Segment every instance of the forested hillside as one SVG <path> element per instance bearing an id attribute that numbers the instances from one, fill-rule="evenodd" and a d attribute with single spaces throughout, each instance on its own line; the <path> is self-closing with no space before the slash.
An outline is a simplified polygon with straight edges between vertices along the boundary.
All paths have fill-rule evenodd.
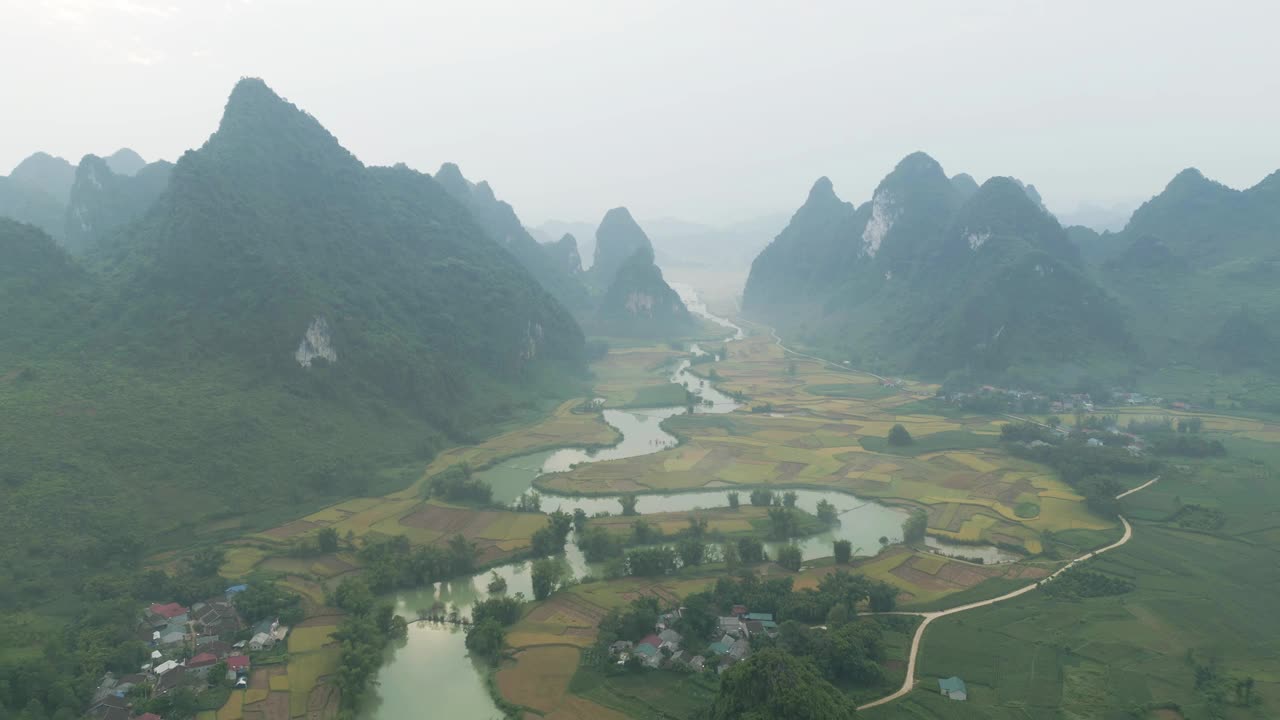
<path id="1" fill-rule="evenodd" d="M 1204 177 L 1199 171 L 1190 168 L 1178 174 L 1162 192 L 1140 206 L 1121 233 L 1103 235 L 1095 244 L 1105 243 L 1112 252 L 1096 257 L 1100 278 L 1132 314 L 1139 339 L 1149 352 L 1176 363 L 1187 363 L 1229 370 L 1279 371 L 1271 329 L 1280 323 L 1280 240 L 1280 172 L 1275 172 L 1248 190 L 1234 190 Z"/>
<path id="2" fill-rule="evenodd" d="M 919 152 L 906 157 L 878 186 L 871 201 L 857 208 L 837 198 L 828 180 L 820 179 L 789 225 L 755 261 L 745 290 L 744 307 L 749 314 L 775 324 L 807 344 L 828 349 L 861 364 L 938 376 L 949 373 L 982 378 L 1050 372 L 1074 375 L 1101 362 L 1123 363 L 1132 350 L 1124 320 L 1114 300 L 1096 284 L 1058 222 L 1045 210 L 1035 189 L 1011 178 L 992 178 L 980 187 L 967 174 L 949 178 L 934 159 Z"/>
<path id="3" fill-rule="evenodd" d="M 40 626 L 21 612 L 69 612 L 85 585 L 68 583 L 77 574 L 127 568 L 153 552 L 296 515 L 333 498 L 384 491 L 405 480 L 388 469 L 421 461 L 446 444 L 471 439 L 580 389 L 584 360 L 583 336 L 571 316 L 430 177 L 404 168 L 365 168 L 312 117 L 278 97 L 260 80 L 242 80 L 232 93 L 218 131 L 174 165 L 168 187 L 143 216 L 109 235 L 89 261 L 75 262 L 46 234 L 29 225 L 0 221 L 0 379 L 0 446 L 6 447 L 0 519 L 7 531 L 0 545 L 0 646 L 22 648 L 36 639 Z"/>
<path id="4" fill-rule="evenodd" d="M 167 188 L 173 165 L 163 161 L 137 167 L 128 173 L 114 171 L 112 161 L 87 154 L 76 169 L 75 181 L 71 186 L 64 225 L 63 242 L 72 253 L 82 253 L 94 249 L 101 241 L 143 215 Z M 124 167 L 134 168 L 133 163 L 124 163 Z"/>
<path id="5" fill-rule="evenodd" d="M 465 178 L 456 164 L 444 163 L 434 177 L 436 181 L 452 196 L 471 212 L 476 222 L 492 240 L 515 256 L 544 287 L 565 306 L 575 312 L 585 311 L 591 302 L 581 274 L 580 262 L 575 265 L 564 258 L 565 248 L 539 244 L 524 227 L 509 204 L 498 199 L 487 182 L 473 183 Z M 572 256 L 577 257 L 576 246 Z"/>

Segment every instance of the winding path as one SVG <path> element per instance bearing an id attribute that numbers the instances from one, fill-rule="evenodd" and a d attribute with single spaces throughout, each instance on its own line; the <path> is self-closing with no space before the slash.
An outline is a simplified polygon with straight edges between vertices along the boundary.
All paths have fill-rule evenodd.
<path id="1" fill-rule="evenodd" d="M 1072 560 L 1048 576 L 1026 586 L 1000 596 L 939 611 L 921 612 L 899 611 L 883 613 L 865 613 L 869 615 L 880 614 L 907 615 L 924 618 L 914 633 L 908 658 L 906 674 L 902 686 L 892 694 L 859 706 L 858 711 L 883 705 L 903 697 L 913 690 L 915 683 L 915 671 L 922 638 L 927 627 L 936 619 L 1002 602 L 1028 593 L 1038 588 L 1041 583 L 1049 581 L 1077 564 L 1124 545 L 1131 539 L 1133 532 L 1131 524 L 1124 516 L 1118 516 L 1124 530 L 1122 537 L 1116 542 L 1102 548 L 1088 552 Z M 853 369 L 838 365 L 829 360 L 800 352 L 786 346 L 773 327 L 768 330 L 778 346 L 787 353 L 844 369 Z M 1118 500 L 1151 486 L 1159 480 L 1158 476 L 1138 486 L 1117 495 Z M 885 381 L 883 377 L 863 370 L 859 371 Z M 1010 418 L 1024 420 L 1011 415 L 1005 415 Z"/>
<path id="2" fill-rule="evenodd" d="M 862 710 L 882 705 L 905 696 L 914 688 L 916 664 L 923 635 L 930 623 L 939 618 L 994 604 L 1020 596 L 1036 589 L 1044 582 L 1050 581 L 1059 575 L 1077 564 L 1124 545 L 1131 539 L 1133 532 L 1131 524 L 1122 516 L 1118 516 L 1124 529 L 1122 537 L 1116 542 L 1102 548 L 1088 552 L 1072 560 L 1050 575 L 1026 586 L 994 598 L 958 606 L 944 610 L 928 612 L 896 612 L 891 614 L 912 615 L 924 618 L 913 637 L 908 659 L 906 675 L 902 686 L 892 694 L 860 706 L 858 710 Z M 1159 480 L 1158 476 L 1141 485 L 1116 496 L 1117 500 L 1150 486 Z"/>

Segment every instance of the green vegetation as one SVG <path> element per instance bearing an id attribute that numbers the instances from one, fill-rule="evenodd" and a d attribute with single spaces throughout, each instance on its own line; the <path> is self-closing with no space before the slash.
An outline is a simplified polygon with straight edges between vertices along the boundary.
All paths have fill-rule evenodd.
<path id="1" fill-rule="evenodd" d="M 794 572 L 799 572 L 803 560 L 801 550 L 799 546 L 787 544 L 777 549 L 775 560 L 779 565 Z"/>
<path id="2" fill-rule="evenodd" d="M 1092 276 L 1065 232 L 1027 188 L 1011 178 L 992 178 L 975 191 L 956 186 L 931 157 L 918 152 L 904 158 L 878 186 L 870 202 L 858 208 L 837 199 L 828 180 L 820 179 L 788 227 L 756 258 L 744 292 L 744 310 L 777 326 L 785 335 L 821 352 L 880 373 L 908 370 L 941 378 L 949 373 L 970 378 L 1032 378 L 1042 374 L 1078 374 L 1086 367 L 1117 376 L 1134 355 L 1122 308 Z"/>
<path id="3" fill-rule="evenodd" d="M 360 578 L 345 578 L 333 593 L 334 605 L 346 614 L 333 636 L 343 647 L 337 676 L 333 682 L 341 690 L 342 708 L 347 713 L 353 712 L 360 704 L 383 661 L 383 650 L 388 643 L 407 634 L 407 622 L 395 613 L 392 604 L 378 604 L 368 586 Z"/>
<path id="4" fill-rule="evenodd" d="M 476 223 L 493 242 L 509 251 L 531 274 L 540 284 L 564 306 L 576 312 L 584 311 L 590 306 L 590 295 L 581 275 L 582 269 L 575 242 L 571 249 L 562 245 L 543 245 L 530 235 L 510 205 L 497 199 L 487 181 L 476 185 L 465 178 L 456 164 L 444 163 L 433 178 L 452 197 L 469 210 Z"/>
<path id="5" fill-rule="evenodd" d="M 466 502 L 485 505 L 491 502 L 492 488 L 482 480 L 472 477 L 471 467 L 465 463 L 451 466 L 431 477 L 427 486 L 430 496 L 437 497 L 450 502 Z M 531 511 L 537 512 L 536 505 Z"/>
<path id="6" fill-rule="evenodd" d="M 407 537 L 398 535 L 382 541 L 368 542 L 360 549 L 359 556 L 364 570 L 362 579 L 373 592 L 380 595 L 399 589 L 420 587 L 442 580 L 467 574 L 475 569 L 476 548 L 461 535 L 453 535 L 445 546 L 431 545 L 412 547 Z"/>
<path id="7" fill-rule="evenodd" d="M 1123 579 L 1079 568 L 1072 568 L 1050 581 L 1042 584 L 1042 588 L 1049 596 L 1057 598 L 1090 598 L 1124 594 L 1130 592 L 1135 588 L 1133 583 Z"/>
<path id="8" fill-rule="evenodd" d="M 4 662 L 31 654 L 45 640 L 23 628 L 76 627 L 57 641 L 68 643 L 45 680 L 20 685 L 15 703 L 37 698 L 51 714 L 61 703 L 47 697 L 61 677 L 77 704 L 104 670 L 133 673 L 142 662 L 129 641 L 138 605 L 167 599 L 162 583 L 133 585 L 146 555 L 208 543 L 273 525 L 345 498 L 393 492 L 406 480 L 381 469 L 422 463 L 446 445 L 479 438 L 504 423 L 543 411 L 547 402 L 579 389 L 584 356 L 582 334 L 571 317 L 430 178 L 403 168 L 365 168 L 313 118 L 276 96 L 259 80 L 243 80 L 234 89 L 217 133 L 174 165 L 167 188 L 135 222 L 127 198 L 104 185 L 94 216 L 119 225 L 82 261 L 73 261 L 33 227 L 0 220 L 0 405 L 6 409 L 0 441 L 6 448 L 0 521 L 8 531 L 0 542 L 0 620 Z M 369 581 L 385 588 L 404 586 L 402 571 L 378 569 Z"/>
<path id="9" fill-rule="evenodd" d="M 952 450 L 964 450 L 988 448 L 997 445 L 991 437 L 960 430 L 948 430 L 910 438 L 913 442 L 903 445 L 897 445 L 889 441 L 887 437 L 864 436 L 859 439 L 859 445 L 870 451 L 912 457 L 933 452 Z"/>
<path id="10" fill-rule="evenodd" d="M 856 709 L 853 703 L 832 685 L 821 678 L 811 664 L 789 653 L 776 649 L 766 649 L 751 656 L 728 671 L 722 679 L 720 692 L 710 712 L 711 720 L 766 720 L 784 717 L 799 720 L 840 720 L 854 717 Z"/>
<path id="11" fill-rule="evenodd" d="M 887 436 L 887 441 L 890 446 L 899 447 L 911 446 L 915 441 L 910 434 L 901 423 L 893 425 Z"/>

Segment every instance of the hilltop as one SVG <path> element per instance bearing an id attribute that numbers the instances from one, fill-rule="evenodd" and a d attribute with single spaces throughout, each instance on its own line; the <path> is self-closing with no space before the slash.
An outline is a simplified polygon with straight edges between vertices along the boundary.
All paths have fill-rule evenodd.
<path id="1" fill-rule="evenodd" d="M 1116 302 L 1092 277 L 1066 233 L 1043 205 L 1034 187 L 1012 178 L 992 178 L 980 186 L 968 175 L 947 176 L 937 161 L 922 152 L 905 157 L 880 183 L 869 202 L 856 207 L 840 199 L 827 178 L 818 180 L 786 229 L 756 258 L 745 290 L 744 310 L 811 345 L 827 348 L 853 361 L 935 376 L 955 372 L 977 378 L 1044 370 L 1075 376 L 1102 362 L 1123 362 L 1133 351 L 1126 325 Z"/>

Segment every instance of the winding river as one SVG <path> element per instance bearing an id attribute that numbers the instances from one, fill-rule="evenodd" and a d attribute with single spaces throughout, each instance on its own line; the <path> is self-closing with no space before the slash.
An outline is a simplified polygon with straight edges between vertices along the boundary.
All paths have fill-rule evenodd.
<path id="1" fill-rule="evenodd" d="M 374 694 L 361 713 L 361 720 L 400 720 L 406 717 L 437 717 L 467 720 L 503 717 L 485 687 L 484 672 L 468 659 L 461 627 L 426 622 L 412 622 L 406 640 L 390 648 Z M 614 460 L 659 452 L 677 446 L 678 440 L 659 426 L 663 419 L 689 411 L 684 406 L 640 410 L 603 410 L 603 420 L 619 430 L 623 439 L 613 447 L 594 450 L 567 448 L 512 458 L 477 474 L 493 487 L 495 502 L 510 503 L 531 489 L 535 478 L 544 473 L 564 471 L 580 463 Z M 835 504 L 842 522 L 826 532 L 797 541 L 805 559 L 830 556 L 834 539 L 850 540 L 855 554 L 873 555 L 881 548 L 880 537 L 892 542 L 900 541 L 904 511 L 837 491 L 796 490 L 798 507 L 814 513 L 820 499 Z M 474 602 L 483 599 L 492 573 L 505 578 L 509 593 L 522 592 L 532 598 L 530 562 L 521 560 L 476 575 L 394 595 L 397 613 L 409 619 L 438 602 L 455 607 L 466 617 Z M 638 496 L 637 509 L 641 514 L 727 506 L 727 489 Z M 704 403 L 694 406 L 694 413 L 728 413 L 741 405 L 689 371 L 690 363 L 686 359 L 677 364 L 670 379 L 702 396 Z M 542 511 L 583 509 L 589 516 L 603 510 L 617 514 L 621 507 L 617 496 L 567 496 L 542 492 Z M 732 331 L 734 340 L 743 338 L 742 328 L 709 312 L 691 286 L 672 284 L 691 311 Z M 588 563 L 570 538 L 562 560 L 575 579 L 603 570 Z M 934 548 L 941 553 L 983 557 L 986 562 L 1007 561 L 996 548 Z M 695 344 L 690 350 L 695 356 L 706 352 Z M 781 543 L 766 543 L 772 555 Z"/>

